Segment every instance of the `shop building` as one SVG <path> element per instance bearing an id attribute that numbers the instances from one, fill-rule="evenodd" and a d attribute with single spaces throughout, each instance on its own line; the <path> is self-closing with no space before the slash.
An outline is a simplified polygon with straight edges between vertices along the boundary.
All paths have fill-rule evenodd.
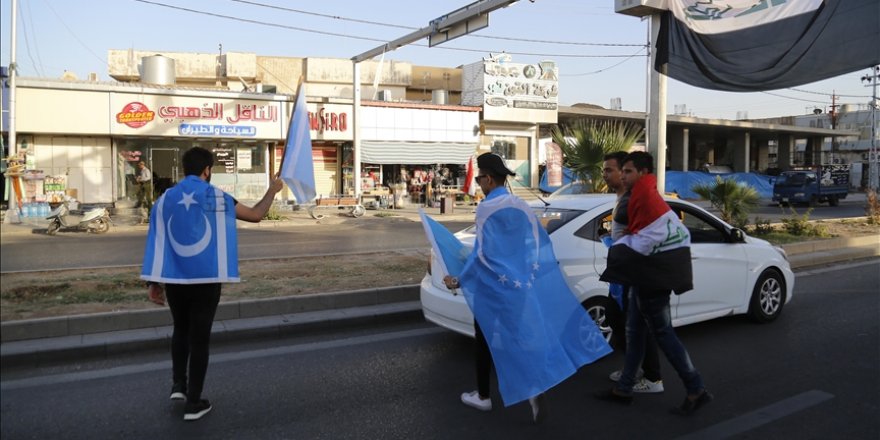
<path id="1" fill-rule="evenodd" d="M 517 173 L 514 183 L 518 187 L 537 188 L 539 179 L 538 140 L 540 124 L 556 124 L 558 108 L 558 69 L 554 61 L 545 61 L 535 64 L 512 63 L 510 55 L 501 54 L 488 57 L 479 62 L 462 67 L 462 104 L 481 107 L 482 117 L 480 128 L 480 152 L 495 152 L 505 159 L 509 168 Z"/>
<path id="2" fill-rule="evenodd" d="M 21 78 L 17 81 L 17 151 L 26 152 L 27 170 L 40 170 L 46 177 L 61 178 L 67 191 L 83 203 L 126 206 L 136 201 L 135 175 L 138 162 L 144 161 L 152 173 L 154 187 L 157 195 L 184 177 L 180 159 L 185 150 L 197 146 L 213 150 L 217 159 L 213 172 L 213 183 L 240 199 L 257 199 L 264 193 L 272 167 L 269 160 L 269 150 L 285 137 L 287 116 L 291 104 L 289 96 L 205 90 L 137 84 L 116 84 Z"/>

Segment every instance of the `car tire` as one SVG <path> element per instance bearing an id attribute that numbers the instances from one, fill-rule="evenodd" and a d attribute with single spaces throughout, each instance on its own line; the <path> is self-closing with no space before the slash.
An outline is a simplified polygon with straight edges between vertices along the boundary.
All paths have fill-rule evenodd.
<path id="1" fill-rule="evenodd" d="M 601 331 L 603 338 L 610 344 L 615 335 L 616 326 L 615 321 L 619 321 L 618 315 L 621 315 L 619 308 L 614 300 L 606 296 L 594 296 L 583 301 L 582 305 Z"/>
<path id="2" fill-rule="evenodd" d="M 785 301 L 786 290 L 785 281 L 782 275 L 776 269 L 766 269 L 759 277 L 755 285 L 749 305 L 748 316 L 754 321 L 760 323 L 766 323 L 774 321 L 781 314 Z"/>
<path id="3" fill-rule="evenodd" d="M 839 205 L 839 201 L 838 197 L 834 196 L 830 196 L 828 199 L 829 206 L 835 207 Z"/>

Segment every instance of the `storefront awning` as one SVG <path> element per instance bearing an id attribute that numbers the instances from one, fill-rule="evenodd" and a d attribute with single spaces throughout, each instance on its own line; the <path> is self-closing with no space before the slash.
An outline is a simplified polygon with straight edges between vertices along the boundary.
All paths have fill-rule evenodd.
<path id="1" fill-rule="evenodd" d="M 361 162 L 373 164 L 402 164 L 406 165 L 425 164 L 466 164 L 471 156 L 476 150 L 478 144 L 468 143 L 430 142 L 395 142 L 373 141 L 361 141 Z"/>

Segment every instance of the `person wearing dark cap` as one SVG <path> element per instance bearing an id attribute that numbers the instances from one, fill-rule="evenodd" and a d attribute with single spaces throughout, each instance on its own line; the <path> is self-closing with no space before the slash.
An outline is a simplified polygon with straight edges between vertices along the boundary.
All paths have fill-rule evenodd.
<path id="1" fill-rule="evenodd" d="M 569 377 L 582 365 L 592 362 L 611 351 L 595 324 L 570 291 L 560 271 L 548 235 L 529 206 L 505 188 L 508 176 L 515 176 L 498 154 L 486 153 L 477 158 L 478 172 L 475 178 L 486 197 L 476 208 L 476 236 L 474 247 L 457 276 L 447 275 L 443 280 L 449 290 L 460 288 L 474 316 L 476 373 L 478 390 L 461 394 L 461 402 L 482 411 L 491 411 L 490 373 L 494 364 L 500 392 L 505 407 L 528 399 L 534 423 L 541 423 L 547 414 L 544 392 Z"/>

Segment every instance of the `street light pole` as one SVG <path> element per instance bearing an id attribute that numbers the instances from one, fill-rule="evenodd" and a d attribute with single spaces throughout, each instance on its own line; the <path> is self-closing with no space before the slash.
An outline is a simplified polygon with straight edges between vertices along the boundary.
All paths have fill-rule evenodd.
<path id="1" fill-rule="evenodd" d="M 872 70 L 872 74 L 865 75 L 861 78 L 862 82 L 868 82 L 873 89 L 871 104 L 871 143 L 868 157 L 869 165 L 869 178 L 868 187 L 876 191 L 878 188 L 878 163 L 880 163 L 880 157 L 878 157 L 877 134 L 877 121 L 876 116 L 879 103 L 878 101 L 877 90 L 878 80 L 880 80 L 880 66 L 875 66 Z"/>

